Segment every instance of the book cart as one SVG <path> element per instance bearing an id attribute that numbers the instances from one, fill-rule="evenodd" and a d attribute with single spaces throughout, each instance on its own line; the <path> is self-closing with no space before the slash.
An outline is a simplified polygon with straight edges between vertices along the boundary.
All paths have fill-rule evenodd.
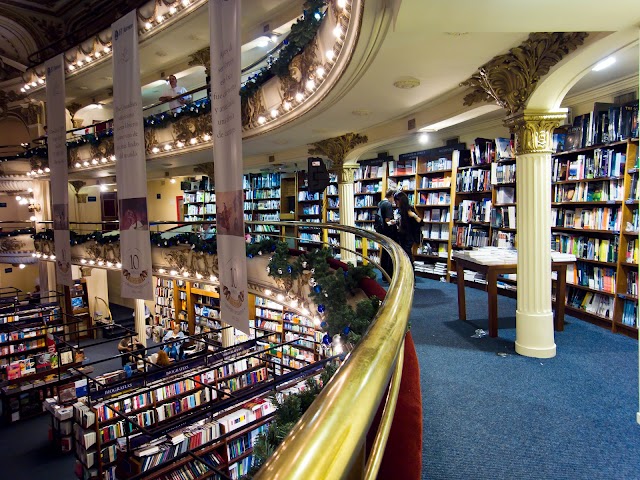
<path id="1" fill-rule="evenodd" d="M 181 437 L 180 429 L 230 408 L 232 413 L 239 410 L 238 401 L 243 405 L 257 394 L 257 389 L 272 388 L 273 379 L 280 375 L 281 366 L 274 363 L 264 353 L 264 347 L 256 338 L 235 346 L 211 351 L 198 356 L 177 362 L 168 367 L 149 369 L 138 375 L 106 384 L 90 378 L 87 399 L 74 405 L 74 430 L 77 477 L 85 479 L 102 478 L 116 478 L 145 478 L 149 470 L 162 464 L 168 469 L 183 465 L 172 462 L 169 468 L 164 464 L 197 445 L 193 436 Z M 249 437 L 253 440 L 258 433 L 241 438 L 250 431 L 234 431 L 245 418 L 241 415 L 224 426 L 222 422 L 206 435 L 197 437 L 202 442 L 213 432 L 217 436 L 227 434 L 219 448 L 217 464 L 223 465 L 231 478 L 249 468 L 251 461 L 247 448 Z M 266 422 L 266 416 L 257 429 Z M 269 346 L 271 350 L 279 347 Z"/>

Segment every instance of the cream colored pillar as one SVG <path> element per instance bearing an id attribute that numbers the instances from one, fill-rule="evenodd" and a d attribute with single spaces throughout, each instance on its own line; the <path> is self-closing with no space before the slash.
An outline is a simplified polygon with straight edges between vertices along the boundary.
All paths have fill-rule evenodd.
<path id="1" fill-rule="evenodd" d="M 235 341 L 234 328 L 230 327 L 231 328 L 225 328 L 222 330 L 221 339 L 222 347 L 225 348 L 235 345 Z M 229 325 L 221 321 L 221 325 L 224 327 L 229 327 Z"/>
<path id="2" fill-rule="evenodd" d="M 358 167 L 354 165 L 343 165 L 336 172 L 338 179 L 339 211 L 340 221 L 340 225 L 355 227 L 354 214 L 354 200 L 355 196 L 354 187 L 354 173 Z M 355 238 L 354 234 L 345 232 L 340 232 L 340 246 L 346 250 L 341 249 L 341 261 L 345 262 L 352 262 L 355 266 L 357 263 L 357 256 L 351 251 L 355 251 Z"/>
<path id="3" fill-rule="evenodd" d="M 518 246 L 516 332 L 515 351 L 521 355 L 538 358 L 548 358 L 556 356 L 554 333 L 551 288 L 551 166 L 552 132 L 565 118 L 566 113 L 526 111 L 508 118 L 506 123 L 515 134 L 517 194 L 517 242 Z"/>
<path id="4" fill-rule="evenodd" d="M 138 336 L 138 340 L 146 347 L 146 334 L 145 311 L 144 307 L 145 303 L 143 299 L 135 299 L 134 313 L 135 319 L 135 330 Z"/>

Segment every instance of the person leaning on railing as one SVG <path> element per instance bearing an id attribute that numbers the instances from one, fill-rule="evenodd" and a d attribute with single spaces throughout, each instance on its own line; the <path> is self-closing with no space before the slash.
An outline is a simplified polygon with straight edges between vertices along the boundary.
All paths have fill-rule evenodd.
<path id="1" fill-rule="evenodd" d="M 176 113 L 181 111 L 181 107 L 192 101 L 191 95 L 183 95 L 188 91 L 183 87 L 178 87 L 177 82 L 177 78 L 173 75 L 169 75 L 168 80 L 169 85 L 166 88 L 163 94 L 159 99 L 162 102 L 169 102 L 170 109 Z"/>

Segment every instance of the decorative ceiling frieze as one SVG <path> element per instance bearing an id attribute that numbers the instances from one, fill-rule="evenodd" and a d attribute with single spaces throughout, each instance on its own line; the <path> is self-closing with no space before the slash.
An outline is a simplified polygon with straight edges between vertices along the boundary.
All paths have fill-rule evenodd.
<path id="1" fill-rule="evenodd" d="M 503 108 L 511 115 L 523 109 L 541 78 L 547 74 L 553 66 L 559 63 L 562 59 L 582 45 L 589 33 L 583 32 L 544 32 L 530 34 L 527 40 L 520 45 L 511 49 L 507 54 L 497 56 L 479 68 L 478 72 L 459 85 L 471 87 L 472 91 L 464 97 L 464 105 L 468 106 L 481 102 L 496 103 Z"/>

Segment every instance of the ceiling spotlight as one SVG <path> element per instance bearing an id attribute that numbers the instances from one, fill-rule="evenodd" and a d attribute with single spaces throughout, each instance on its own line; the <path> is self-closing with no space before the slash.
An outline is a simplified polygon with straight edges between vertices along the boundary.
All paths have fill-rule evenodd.
<path id="1" fill-rule="evenodd" d="M 309 90 L 313 90 L 315 87 L 315 82 L 311 79 L 306 82 L 306 89 Z"/>
<path id="2" fill-rule="evenodd" d="M 158 268 L 158 272 L 161 274 L 164 274 L 166 272 L 165 269 L 161 268 L 159 270 Z"/>
<path id="3" fill-rule="evenodd" d="M 37 172 L 40 176 L 41 175 L 44 173 L 44 170 L 40 168 L 40 170 L 39 168 Z"/>
<path id="4" fill-rule="evenodd" d="M 101 185 L 100 187 L 100 191 L 103 192 L 104 192 L 108 191 L 108 187 L 105 185 Z"/>
<path id="5" fill-rule="evenodd" d="M 44 170 L 45 173 L 49 173 L 50 172 L 50 168 L 49 167 L 45 167 Z"/>
<path id="6" fill-rule="evenodd" d="M 96 58 L 98 58 L 102 55 L 101 54 L 99 51 L 96 51 L 94 55 L 95 55 Z"/>
<path id="7" fill-rule="evenodd" d="M 111 155 L 110 158 L 111 161 L 115 161 L 116 160 L 116 156 L 115 155 Z"/>
<path id="8" fill-rule="evenodd" d="M 318 78 L 322 78 L 324 76 L 325 72 L 324 68 L 322 67 L 318 67 L 316 71 L 316 74 Z"/>
<path id="9" fill-rule="evenodd" d="M 28 84 L 24 84 L 26 85 L 22 88 L 25 90 L 29 90 L 30 89 L 30 85 Z"/>
<path id="10" fill-rule="evenodd" d="M 32 173 L 29 171 L 27 172 L 26 173 L 27 176 L 31 176 Z"/>
<path id="11" fill-rule="evenodd" d="M 78 162 L 76 162 L 74 166 L 76 167 L 74 168 L 80 168 L 82 165 Z"/>
<path id="12" fill-rule="evenodd" d="M 107 267 L 112 267 L 113 265 L 113 263 L 109 261 L 106 262 Z"/>
<path id="13" fill-rule="evenodd" d="M 38 81 L 38 83 L 42 85 L 43 83 L 44 85 L 45 81 L 43 78 L 39 78 Z"/>
<path id="14" fill-rule="evenodd" d="M 203 135 L 203 140 L 205 141 L 209 141 L 211 138 L 212 137 L 208 134 L 204 134 L 206 135 Z"/>
<path id="15" fill-rule="evenodd" d="M 264 291 L 265 295 L 270 296 L 272 293 L 273 292 L 269 289 L 265 289 Z"/>
<path id="16" fill-rule="evenodd" d="M 182 0 L 182 2 L 181 2 L 183 6 L 184 7 L 185 7 L 189 6 L 190 2 L 190 0 Z"/>
<path id="17" fill-rule="evenodd" d="M 195 145 L 197 143 L 197 139 L 195 138 L 191 138 L 190 140 L 190 144 L 193 145 Z"/>
<path id="18" fill-rule="evenodd" d="M 600 71 L 607 68 L 615 63 L 616 61 L 615 57 L 610 56 L 612 57 L 608 57 L 601 61 L 596 64 L 592 69 L 592 71 Z"/>
<path id="19" fill-rule="evenodd" d="M 152 28 L 152 24 L 150 22 L 146 22 L 144 25 L 144 26 L 146 30 L 150 30 Z"/>
<path id="20" fill-rule="evenodd" d="M 89 264 L 92 265 L 96 264 L 95 263 L 95 261 L 93 260 L 89 260 Z"/>
<path id="21" fill-rule="evenodd" d="M 177 10 L 175 6 L 171 6 L 169 10 L 169 12 L 171 15 L 175 14 Z"/>
<path id="22" fill-rule="evenodd" d="M 280 294 L 279 295 L 278 293 L 276 297 L 278 301 L 282 302 L 284 299 L 284 295 Z"/>
<path id="23" fill-rule="evenodd" d="M 70 64 L 68 68 L 69 70 L 70 71 L 76 70 L 75 69 L 75 67 L 72 63 L 71 66 Z"/>
<path id="24" fill-rule="evenodd" d="M 80 260 L 81 265 L 82 264 L 86 264 L 87 262 L 87 260 L 83 258 L 83 259 Z"/>
<path id="25" fill-rule="evenodd" d="M 269 45 L 270 41 L 269 37 L 263 36 L 261 36 L 256 39 L 256 45 L 261 48 L 267 47 Z"/>
<path id="26" fill-rule="evenodd" d="M 90 63 L 92 60 L 93 59 L 89 56 L 88 55 L 85 59 L 86 64 L 87 63 Z"/>
<path id="27" fill-rule="evenodd" d="M 278 114 L 278 111 L 276 109 L 272 109 L 270 113 L 272 118 L 276 118 Z"/>
<path id="28" fill-rule="evenodd" d="M 116 268 L 120 269 L 122 266 L 123 265 L 119 262 L 116 263 Z"/>
<path id="29" fill-rule="evenodd" d="M 28 192 L 31 193 L 33 192 L 33 189 L 32 188 L 28 188 Z"/>
<path id="30" fill-rule="evenodd" d="M 156 17 L 156 21 L 159 23 L 161 23 L 164 19 L 165 18 L 161 15 L 159 15 Z"/>
<path id="31" fill-rule="evenodd" d="M 177 277 L 178 273 L 176 270 L 171 270 L 169 273 L 170 275 L 175 277 L 176 275 Z"/>
<path id="32" fill-rule="evenodd" d="M 297 92 L 295 96 L 296 101 L 300 102 L 304 99 L 304 95 L 300 92 Z"/>
<path id="33" fill-rule="evenodd" d="M 76 63 L 78 67 L 81 67 L 83 64 L 82 60 L 78 60 Z"/>
<path id="34" fill-rule="evenodd" d="M 175 184 L 176 183 L 176 179 L 175 178 L 171 178 L 170 181 L 171 184 Z"/>
<path id="35" fill-rule="evenodd" d="M 262 124 L 266 123 L 266 118 L 263 116 L 259 116 L 258 118 L 258 122 L 260 125 L 264 125 Z"/>
<path id="36" fill-rule="evenodd" d="M 291 108 L 291 103 L 289 101 L 285 101 L 283 104 L 284 109 L 287 111 L 289 111 Z"/>
<path id="37" fill-rule="evenodd" d="M 169 144 L 167 144 L 164 146 L 164 150 L 167 151 L 171 150 L 172 148 L 173 147 Z"/>
<path id="38" fill-rule="evenodd" d="M 270 37 L 270 41 L 273 43 L 276 43 L 278 40 L 278 36 L 274 34 L 273 33 Z"/>
<path id="39" fill-rule="evenodd" d="M 418 140 L 420 144 L 427 144 L 429 140 L 429 137 L 427 133 L 422 133 L 418 136 Z"/>
<path id="40" fill-rule="evenodd" d="M 105 51 L 103 52 L 108 54 L 110 51 L 110 50 L 109 46 L 105 46 L 103 50 Z"/>
<path id="41" fill-rule="evenodd" d="M 340 38 L 342 35 L 342 29 L 340 25 L 337 25 L 333 30 L 332 32 L 333 34 L 336 38 Z"/>
<path id="42" fill-rule="evenodd" d="M 159 152 L 159 149 L 157 147 L 153 147 L 151 151 L 155 154 Z"/>
<path id="43" fill-rule="evenodd" d="M 176 144 L 176 145 L 178 148 L 182 148 L 184 147 L 184 143 L 182 141 L 178 141 Z"/>
<path id="44" fill-rule="evenodd" d="M 104 265 L 104 261 L 100 260 L 99 259 L 98 264 L 99 266 L 103 266 Z"/>
<path id="45" fill-rule="evenodd" d="M 23 269 L 27 266 L 26 265 L 21 263 L 20 265 L 19 263 L 19 268 L 22 269 Z"/>
<path id="46" fill-rule="evenodd" d="M 328 50 L 325 54 L 327 60 L 332 61 L 333 61 L 335 55 L 334 54 L 333 50 Z"/>
<path id="47" fill-rule="evenodd" d="M 345 9 L 347 4 L 346 0 L 337 0 L 337 6 L 344 9 L 344 7 Z"/>
<path id="48" fill-rule="evenodd" d="M 102 161 L 100 162 L 103 163 L 103 164 L 108 162 L 106 161 L 108 161 L 106 157 L 102 157 L 100 161 Z"/>
<path id="49" fill-rule="evenodd" d="M 83 166 L 88 167 L 90 165 L 88 161 L 84 161 L 83 164 Z"/>
<path id="50" fill-rule="evenodd" d="M 37 221 L 37 217 L 34 215 L 33 214 L 30 218 L 30 221 L 34 222 Z"/>
<path id="51" fill-rule="evenodd" d="M 94 158 L 95 159 L 92 159 L 91 163 L 92 165 L 96 165 L 98 164 L 98 160 Z"/>

